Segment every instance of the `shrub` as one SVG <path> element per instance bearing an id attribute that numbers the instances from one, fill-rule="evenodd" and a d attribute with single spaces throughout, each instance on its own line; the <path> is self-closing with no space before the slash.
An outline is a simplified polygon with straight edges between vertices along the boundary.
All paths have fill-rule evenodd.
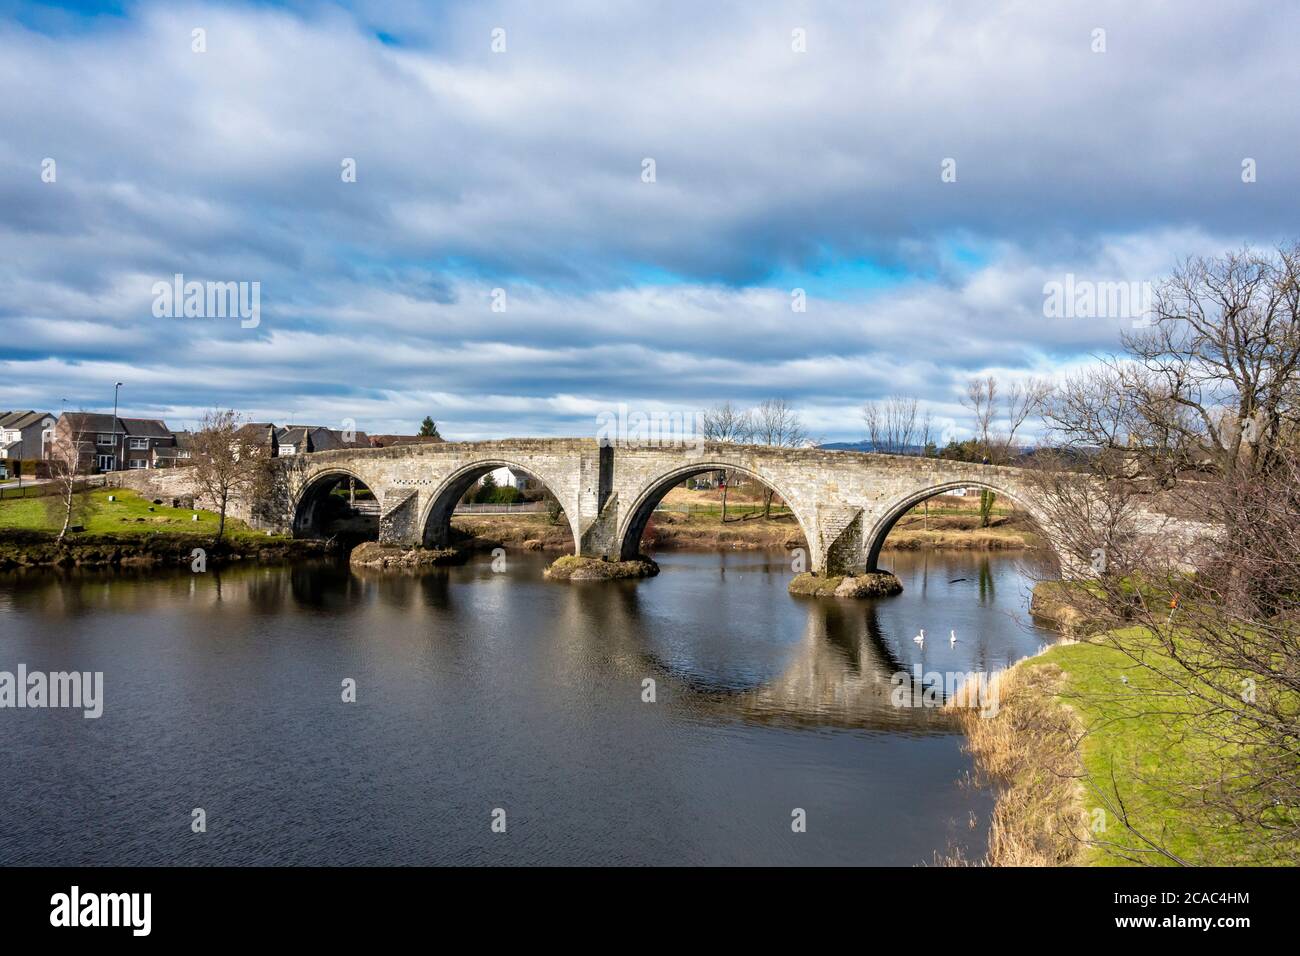
<path id="1" fill-rule="evenodd" d="M 498 504 L 515 504 L 522 500 L 522 495 L 517 488 L 509 486 L 501 486 L 492 489 L 486 496 L 480 498 L 481 503 Z"/>

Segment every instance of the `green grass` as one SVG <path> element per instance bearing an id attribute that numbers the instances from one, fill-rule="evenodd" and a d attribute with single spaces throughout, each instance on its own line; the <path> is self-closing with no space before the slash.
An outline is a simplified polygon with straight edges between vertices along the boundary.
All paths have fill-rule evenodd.
<path id="1" fill-rule="evenodd" d="M 144 534 L 158 532 L 185 533 L 212 538 L 216 532 L 219 518 L 215 513 L 199 509 L 176 509 L 163 505 L 153 505 L 151 501 L 127 489 L 96 489 L 87 493 L 88 507 L 79 517 L 74 516 L 73 524 L 83 523 L 86 534 Z M 0 529 L 15 529 L 58 533 L 62 525 L 59 496 L 48 496 L 42 498 L 0 499 Z M 233 538 L 252 536 L 264 539 L 266 533 L 255 531 L 240 521 L 227 517 L 226 535 Z M 199 516 L 197 521 L 191 520 L 194 513 Z M 117 500 L 108 501 L 110 494 Z"/>
<path id="2" fill-rule="evenodd" d="M 1267 851 L 1260 833 L 1242 829 L 1210 807 L 1196 805 L 1197 789 L 1226 766 L 1233 767 L 1233 754 L 1209 732 L 1220 717 L 1210 716 L 1208 704 L 1190 697 L 1160 671 L 1167 665 L 1173 674 L 1176 664 L 1163 657 L 1138 628 L 1115 633 L 1130 646 L 1140 647 L 1156 669 L 1139 665 L 1118 648 L 1095 642 L 1059 646 L 1024 665 L 1058 664 L 1069 677 L 1060 701 L 1075 709 L 1087 729 L 1080 751 L 1087 776 L 1084 801 L 1089 813 L 1108 804 L 1105 832 L 1093 838 L 1118 845 L 1119 853 L 1096 846 L 1089 851 L 1091 865 L 1127 865 L 1126 854 L 1150 865 L 1174 865 L 1174 861 L 1149 851 L 1148 844 L 1121 824 L 1113 809 L 1121 801 L 1134 828 L 1180 858 L 1200 864 L 1293 863 L 1298 849 Z M 1283 853 L 1279 859 L 1268 858 L 1267 852 Z"/>

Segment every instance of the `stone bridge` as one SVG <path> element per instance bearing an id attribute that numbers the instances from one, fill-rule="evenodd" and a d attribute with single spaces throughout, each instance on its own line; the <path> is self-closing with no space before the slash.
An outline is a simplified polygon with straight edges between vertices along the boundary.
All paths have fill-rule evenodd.
<path id="1" fill-rule="evenodd" d="M 911 508 L 930 497 L 955 488 L 985 487 L 1014 501 L 1034 515 L 1028 471 L 1021 469 L 917 457 L 706 442 L 682 445 L 602 444 L 595 439 L 519 439 L 325 451 L 283 460 L 288 479 L 282 514 L 271 521 L 301 537 L 317 534 L 321 500 L 342 480 L 354 479 L 371 489 L 378 502 L 380 540 L 387 543 L 439 547 L 449 544 L 450 521 L 457 502 L 484 474 L 504 466 L 533 475 L 559 500 L 569 525 L 577 554 L 614 560 L 634 558 L 650 515 L 669 490 L 689 477 L 720 470 L 743 473 L 773 489 L 788 505 L 809 546 L 809 569 L 826 576 L 874 569 L 889 529 Z"/>

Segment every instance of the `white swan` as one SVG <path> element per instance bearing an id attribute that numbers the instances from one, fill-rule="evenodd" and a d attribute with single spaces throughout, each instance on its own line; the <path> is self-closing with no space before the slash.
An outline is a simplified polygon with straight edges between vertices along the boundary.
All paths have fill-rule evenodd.
<path id="1" fill-rule="evenodd" d="M 915 643 L 922 644 L 924 643 L 924 629 L 920 629 L 919 635 L 914 636 L 913 640 Z"/>
<path id="2" fill-rule="evenodd" d="M 954 646 L 957 642 L 955 635 L 955 630 L 950 630 L 950 646 Z"/>

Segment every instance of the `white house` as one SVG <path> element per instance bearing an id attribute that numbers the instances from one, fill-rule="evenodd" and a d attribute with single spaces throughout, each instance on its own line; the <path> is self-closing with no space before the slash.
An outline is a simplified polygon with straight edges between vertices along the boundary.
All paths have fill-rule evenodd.
<path id="1" fill-rule="evenodd" d="M 502 467 L 491 472 L 491 476 L 497 487 L 513 487 L 522 492 L 538 488 L 539 484 L 535 478 L 525 472 L 507 467 Z"/>
<path id="2" fill-rule="evenodd" d="M 0 412 L 0 458 L 11 459 L 43 459 L 48 457 L 49 445 L 52 440 L 55 420 L 50 414 L 28 410 Z"/>

